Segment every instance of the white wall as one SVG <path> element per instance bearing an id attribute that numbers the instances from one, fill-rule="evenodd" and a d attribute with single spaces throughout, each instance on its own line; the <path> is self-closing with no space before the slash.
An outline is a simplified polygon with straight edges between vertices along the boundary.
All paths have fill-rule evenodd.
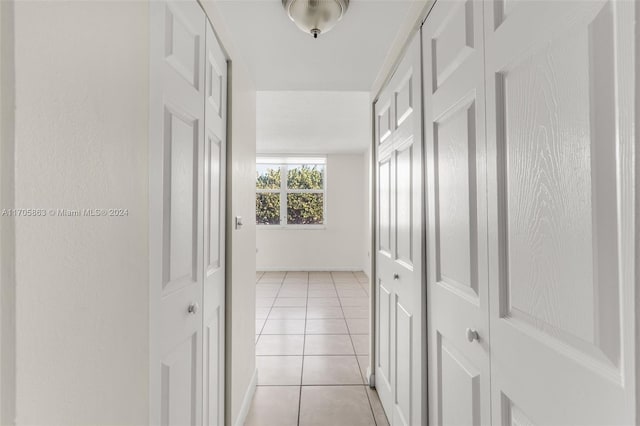
<path id="1" fill-rule="evenodd" d="M 327 156 L 326 174 L 327 178 L 326 189 L 327 194 L 326 207 L 326 226 L 320 230 L 269 229 L 258 227 L 257 236 L 257 270 L 360 270 L 364 267 L 363 260 L 366 255 L 364 250 L 365 228 L 364 154 L 332 154 Z"/>
<path id="2" fill-rule="evenodd" d="M 127 208 L 130 214 L 125 218 L 52 217 L 16 219 L 17 335 L 17 425 L 55 424 L 146 424 L 148 419 L 148 206 L 147 202 L 148 88 L 148 10 L 146 2 L 77 1 L 65 2 L 18 2 L 15 6 L 16 111 L 15 116 L 15 206 L 21 208 Z"/>
<path id="3" fill-rule="evenodd" d="M 228 241 L 228 250 L 227 315 L 227 387 L 228 391 L 227 410 L 227 418 L 230 424 L 243 424 L 254 391 L 255 381 L 255 282 L 256 261 L 255 252 L 256 237 L 255 214 L 255 91 L 249 83 L 251 81 L 246 69 L 233 66 L 233 80 L 232 85 L 235 97 L 233 102 L 232 115 L 234 122 L 232 129 L 232 143 L 227 164 L 229 168 L 228 203 L 227 213 L 229 218 L 227 231 Z M 239 229 L 234 228 L 234 218 L 238 216 L 242 217 L 244 225 Z"/>
<path id="4" fill-rule="evenodd" d="M 365 211 L 363 223 L 364 232 L 363 245 L 363 270 L 370 279 L 371 277 L 372 257 L 372 252 L 371 248 L 372 244 L 372 223 L 371 219 L 372 209 L 372 198 L 371 194 L 372 188 L 372 169 L 371 171 L 372 153 L 371 146 L 370 144 L 363 156 L 363 167 L 364 171 L 363 176 L 364 181 L 363 184 L 365 195 L 364 205 Z"/>

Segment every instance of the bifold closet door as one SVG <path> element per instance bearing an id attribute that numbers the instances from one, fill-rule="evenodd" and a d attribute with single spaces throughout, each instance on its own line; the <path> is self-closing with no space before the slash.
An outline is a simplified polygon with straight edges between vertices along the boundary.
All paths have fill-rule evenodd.
<path id="1" fill-rule="evenodd" d="M 204 319 L 203 337 L 204 352 L 203 425 L 213 426 L 224 424 L 224 395 L 225 287 L 225 192 L 226 172 L 227 68 L 226 59 L 210 24 L 207 20 L 206 33 L 205 78 L 205 97 L 204 176 L 204 307 Z"/>
<path id="2" fill-rule="evenodd" d="M 423 205 L 421 82 L 420 39 L 416 36 L 391 80 L 375 105 L 376 127 L 377 182 L 376 317 L 376 349 L 375 384 L 388 418 L 393 426 L 421 425 L 424 420 L 425 403 L 424 373 L 425 357 L 424 350 L 425 314 L 422 265 Z"/>
<path id="3" fill-rule="evenodd" d="M 491 425 L 490 398 L 489 296 L 487 277 L 486 160 L 484 96 L 483 5 L 479 0 L 456 1 L 440 1 L 436 2 L 422 29 L 424 72 L 424 113 L 426 145 L 425 149 L 427 185 L 427 282 L 429 358 L 428 363 L 430 425 Z"/>
<path id="4" fill-rule="evenodd" d="M 224 201 L 226 101 L 226 61 L 204 13 L 197 1 L 154 1 L 150 3 L 150 106 L 149 183 L 150 327 L 150 425 L 223 425 L 224 369 Z"/>
<path id="5" fill-rule="evenodd" d="M 149 147 L 150 167 L 150 289 L 151 307 L 150 342 L 151 361 L 150 373 L 150 424 L 173 425 L 199 425 L 202 421 L 202 360 L 203 234 L 203 215 L 204 89 L 205 16 L 196 1 L 172 2 L 150 2 L 151 15 L 150 98 L 150 143 Z"/>
<path id="6" fill-rule="evenodd" d="M 635 31 L 636 1 L 510 1 L 485 1 L 485 21 L 488 169 L 490 315 L 493 424 L 560 425 L 636 425 L 634 309 L 635 302 L 634 269 L 634 151 L 638 147 L 633 135 Z"/>

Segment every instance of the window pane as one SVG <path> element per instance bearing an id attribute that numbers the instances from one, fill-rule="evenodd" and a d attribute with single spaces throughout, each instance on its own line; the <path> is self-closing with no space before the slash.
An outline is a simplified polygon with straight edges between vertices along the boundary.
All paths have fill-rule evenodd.
<path id="1" fill-rule="evenodd" d="M 323 179 L 324 165 L 290 165 L 288 170 L 287 183 L 287 187 L 290 189 L 314 189 L 319 190 L 323 189 Z"/>
<path id="2" fill-rule="evenodd" d="M 280 189 L 281 177 L 280 166 L 276 165 L 271 165 L 257 164 L 257 172 L 256 189 Z"/>
<path id="3" fill-rule="evenodd" d="M 287 223 L 293 225 L 316 224 L 323 224 L 323 194 L 313 193 L 289 193 L 287 196 Z"/>
<path id="4" fill-rule="evenodd" d="M 276 225 L 280 224 L 280 194 L 266 193 L 258 193 L 256 196 L 256 223 L 259 225 Z"/>

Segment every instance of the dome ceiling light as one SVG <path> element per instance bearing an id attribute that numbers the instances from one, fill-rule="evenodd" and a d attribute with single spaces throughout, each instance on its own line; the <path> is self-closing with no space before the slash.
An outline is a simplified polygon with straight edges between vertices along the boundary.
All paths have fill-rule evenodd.
<path id="1" fill-rule="evenodd" d="M 349 0 L 282 0 L 283 5 L 290 19 L 303 31 L 310 34 L 316 39 L 319 34 L 328 32 L 344 15 L 349 5 Z"/>

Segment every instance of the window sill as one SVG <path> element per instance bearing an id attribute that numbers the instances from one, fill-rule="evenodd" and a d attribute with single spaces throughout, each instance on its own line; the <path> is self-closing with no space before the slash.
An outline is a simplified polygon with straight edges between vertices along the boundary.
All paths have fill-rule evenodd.
<path id="1" fill-rule="evenodd" d="M 326 225 L 285 225 L 287 226 L 279 225 L 256 225 L 256 230 L 274 230 L 297 231 L 304 230 L 315 231 L 319 231 L 326 230 Z"/>

